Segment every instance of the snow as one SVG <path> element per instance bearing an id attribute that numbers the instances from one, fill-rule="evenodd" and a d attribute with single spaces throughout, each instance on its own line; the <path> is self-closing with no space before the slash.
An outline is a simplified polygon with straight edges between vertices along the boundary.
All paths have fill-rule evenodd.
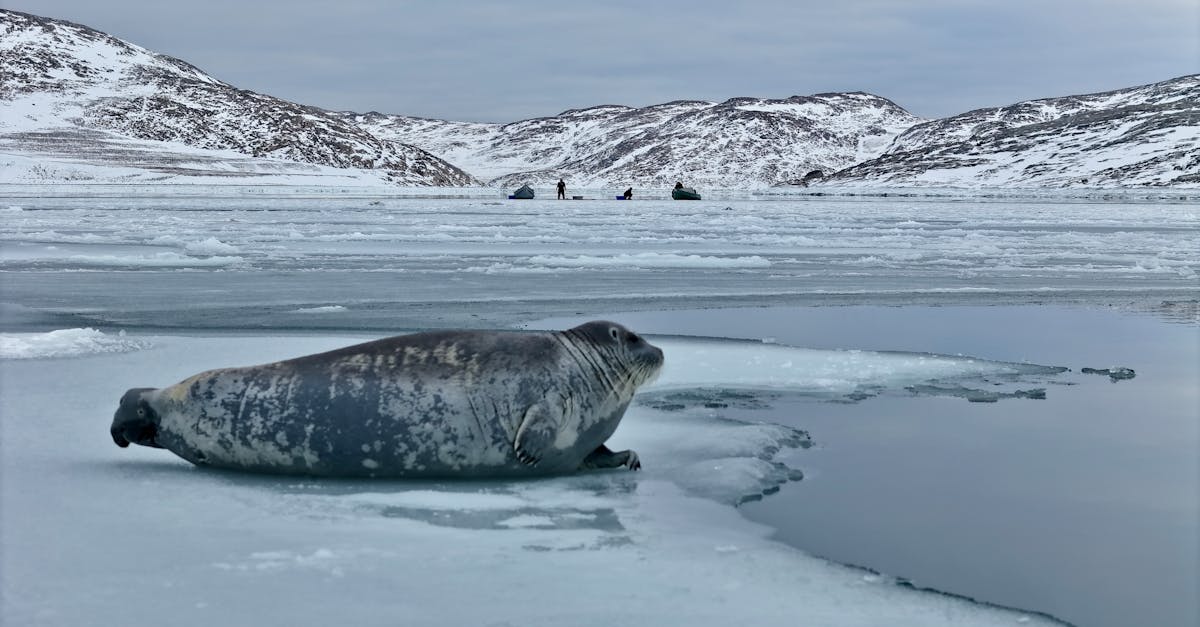
<path id="1" fill-rule="evenodd" d="M 417 145 L 495 185 L 551 185 L 565 174 L 571 187 L 641 187 L 669 185 L 684 175 L 691 184 L 707 186 L 765 187 L 798 178 L 814 169 L 834 170 L 861 158 L 877 156 L 898 133 L 921 120 L 880 99 L 864 94 L 836 94 L 810 97 L 804 100 L 736 99 L 727 103 L 677 102 L 632 109 L 624 107 L 599 107 L 506 124 L 483 124 L 428 120 L 395 115 L 351 116 L 357 125 L 378 136 Z M 813 126 L 828 129 L 828 133 L 812 132 Z M 768 115 L 774 124 L 761 122 Z"/>
<path id="2" fill-rule="evenodd" d="M 529 258 L 529 263 L 557 268 L 620 267 L 653 268 L 761 268 L 770 266 L 770 261 L 758 256 L 740 257 L 718 257 L 684 254 L 652 253 L 622 254 L 605 257 L 584 255 L 574 256 L 557 256 L 537 255 Z"/>
<path id="3" fill-rule="evenodd" d="M 13 182 L 72 181 L 137 182 L 151 181 L 244 183 L 248 178 L 264 184 L 326 183 L 379 185 L 390 182 L 460 184 L 472 182 L 469 176 L 411 146 L 381 141 L 331 115 L 318 114 L 310 108 L 231 87 L 187 64 L 78 25 L 5 12 L 6 32 L 0 51 L 6 52 L 4 72 L 17 78 L 0 103 L 0 161 L 4 166 L 3 180 Z"/>
<path id="4" fill-rule="evenodd" d="M 916 119 L 863 93 L 811 99 L 673 102 L 646 108 L 598 107 L 503 126 L 350 114 L 358 129 L 305 111 L 297 114 L 320 140 L 333 128 L 355 143 L 360 130 L 420 143 L 482 177 L 510 174 L 544 186 L 568 163 L 596 160 L 570 182 L 570 194 L 603 199 L 569 204 L 546 200 L 504 203 L 494 188 L 458 188 L 420 192 L 387 184 L 383 172 L 295 162 L 287 145 L 248 156 L 236 151 L 274 130 L 269 119 L 240 120 L 229 86 L 172 60 L 74 26 L 60 27 L 46 52 L 83 63 L 44 68 L 37 83 L 0 103 L 0 268 L 4 284 L 0 306 L 0 568 L 4 582 L 0 623 L 17 625 L 406 624 L 679 624 L 962 625 L 1054 624 L 1045 617 L 900 585 L 891 577 L 827 562 L 779 544 L 735 508 L 802 478 L 808 435 L 789 426 L 729 419 L 710 408 L 779 395 L 844 405 L 872 396 L 927 395 L 1018 405 L 1067 382 L 1060 367 L 959 355 L 803 348 L 762 341 L 650 335 L 668 356 L 665 369 L 632 406 L 610 446 L 638 450 L 645 471 L 588 473 L 537 481 L 407 482 L 324 481 L 218 473 L 194 468 L 163 450 L 116 448 L 105 433 L 117 399 L 127 387 L 168 384 L 205 369 L 274 361 L 411 329 L 436 326 L 530 326 L 530 319 L 624 306 L 652 309 L 701 304 L 896 302 L 1196 302 L 1200 252 L 1194 191 L 1053 194 L 1012 188 L 1030 184 L 1074 185 L 1079 172 L 1132 167 L 1119 184 L 1161 184 L 1165 173 L 1186 171 L 1200 135 L 1194 124 L 1139 133 L 1133 118 L 1015 149 L 997 148 L 966 165 L 950 163 L 886 182 L 973 188 L 971 192 L 926 189 L 902 199 L 854 188 L 823 188 L 818 198 L 765 187 L 826 164 L 839 167 L 877 154 Z M 1195 79 L 1165 96 L 1136 90 L 979 113 L 1014 127 L 1141 103 L 1188 103 Z M 187 129 L 147 115 L 147 96 L 169 94 L 179 106 L 206 109 L 231 142 L 131 140 L 127 124 L 144 123 L 161 136 L 183 138 Z M 761 135 L 763 113 L 777 121 L 797 117 L 845 141 L 828 144 L 797 134 Z M 675 204 L 663 198 L 680 171 L 707 185 L 704 202 Z M 374 165 L 415 154 L 367 139 L 353 153 Z M 0 40 L 0 52 L 48 43 L 33 27 Z M 137 74 L 144 71 L 212 87 L 176 93 Z M 610 200 L 632 179 L 652 182 L 635 190 L 635 203 Z M 963 139 L 978 129 L 929 125 Z M 919 131 L 895 146 L 921 147 Z"/>
<path id="5" fill-rule="evenodd" d="M 107 335 L 95 329 L 90 328 L 59 329 L 45 333 L 11 333 L 0 334 L 0 359 L 29 359 L 75 357 L 100 354 L 138 351 L 149 347 L 150 343 L 144 340 L 128 337 L 123 333 L 116 335 Z"/>
<path id="6" fill-rule="evenodd" d="M 239 252 L 236 247 L 222 242 L 214 237 L 210 237 L 203 240 L 195 242 L 191 242 L 184 245 L 184 249 L 188 252 L 193 254 L 210 255 L 225 255 Z"/>
<path id="7" fill-rule="evenodd" d="M 323 314 L 343 312 L 347 310 L 346 306 L 336 305 L 329 305 L 325 306 L 302 308 L 295 310 L 296 313 L 315 314 Z"/>
<path id="8" fill-rule="evenodd" d="M 570 187 L 659 188 L 682 178 L 699 188 L 760 188 L 797 183 L 812 170 L 830 174 L 856 164 L 874 164 L 877 157 L 899 156 L 878 170 L 867 168 L 836 180 L 864 186 L 933 185 L 972 188 L 984 186 L 1195 186 L 1193 155 L 1200 141 L 1190 110 L 1198 82 L 1195 76 L 1112 92 L 1023 102 L 925 122 L 882 98 L 857 92 L 774 99 L 736 98 L 725 102 L 679 101 L 644 107 L 600 106 L 506 124 L 482 124 L 352 112 L 321 114 L 299 105 L 236 89 L 184 63 L 77 25 L 8 15 L 14 26 L 0 46 L 9 56 L 5 70 L 20 79 L 0 103 L 0 182 L 31 183 L 58 181 L 299 184 L 368 186 L 398 182 L 409 185 L 478 183 L 470 175 L 501 188 L 529 182 L 544 187 L 565 176 Z"/>
<path id="9" fill-rule="evenodd" d="M 357 127 L 299 110 L 311 139 L 354 142 L 354 154 L 374 165 L 411 154 L 357 133 L 414 141 L 482 177 L 511 174 L 539 185 L 539 200 L 510 204 L 488 187 L 416 191 L 387 184 L 382 172 L 287 161 L 302 155 L 274 145 L 247 157 L 278 120 L 238 115 L 262 102 L 174 61 L 76 27 L 59 27 L 46 53 L 82 63 L 45 68 L 40 82 L 0 102 L 0 383 L 0 569 L 4 581 L 0 620 L 5 625 L 418 624 L 424 625 L 655 624 L 979 625 L 1054 624 L 1047 617 L 906 587 L 888 576 L 826 562 L 778 543 L 735 506 L 770 495 L 804 476 L 808 434 L 786 425 L 734 420 L 711 409 L 778 396 L 843 406 L 874 396 L 937 396 L 1014 406 L 1071 384 L 1056 366 L 959 355 L 803 348 L 762 340 L 649 335 L 668 355 L 663 374 L 642 392 L 609 445 L 639 451 L 643 472 L 596 472 L 536 481 L 408 482 L 325 481 L 198 470 L 163 450 L 116 448 L 106 433 L 117 400 L 128 387 L 169 384 L 208 368 L 270 362 L 417 328 L 450 326 L 529 327 L 532 319 L 591 311 L 795 303 L 1167 302 L 1194 324 L 1200 256 L 1198 197 L 1191 191 L 1054 193 L 1013 189 L 1017 184 L 1077 185 L 1078 173 L 1131 168 L 1117 183 L 1154 185 L 1189 168 L 1200 134 L 1194 124 L 1141 132 L 1134 117 L 987 152 L 975 162 L 944 163 L 890 183 L 960 187 L 885 196 L 886 190 L 821 187 L 821 198 L 767 185 L 875 156 L 916 119 L 864 93 L 809 99 L 670 102 L 642 109 L 600 107 L 502 126 L 349 114 Z M 1055 103 L 1044 101 L 979 114 L 1014 127 L 1140 103 L 1189 103 L 1194 82 L 1180 81 L 1176 97 L 1136 90 Z M 181 141 L 137 140 L 121 134 L 142 123 L 156 136 L 183 139 L 190 128 L 147 113 L 150 94 L 211 113 L 219 135 Z M 548 186 L 566 165 L 583 168 L 568 180 L 571 194 L 608 200 L 556 203 Z M 665 201 L 669 185 L 686 171 L 688 184 L 704 183 L 705 202 Z M 0 39 L 0 51 L 49 43 L 34 27 Z M 930 123 L 935 139 L 971 136 L 981 118 L 959 126 Z M 763 131 L 765 118 L 796 123 L 780 137 Z M 208 88 L 170 91 L 176 79 L 198 80 Z M 635 202 L 610 200 L 635 179 Z M 894 147 L 923 147 L 919 131 Z M 838 141 L 813 141 L 810 126 Z M 1139 365 L 1136 383 L 1157 380 Z"/>
<path id="10" fill-rule="evenodd" d="M 92 624 L 242 624 L 260 622 L 387 624 L 600 624 L 622 619 L 657 623 L 874 625 L 1045 624 L 1045 618 L 906 588 L 892 578 L 825 562 L 781 545 L 739 514 L 736 505 L 771 493 L 803 476 L 807 435 L 790 427 L 720 418 L 709 407 L 777 394 L 815 402 L 851 403 L 873 396 L 929 395 L 1021 405 L 1017 396 L 1066 385 L 1057 364 L 1014 363 L 977 356 L 811 349 L 771 341 L 651 335 L 668 356 L 662 375 L 639 395 L 610 444 L 639 452 L 644 472 L 599 472 L 532 482 L 354 482 L 259 477 L 197 470 L 163 450 L 116 448 L 106 432 L 117 400 L 128 387 L 167 385 L 206 369 L 274 361 L 418 328 L 455 326 L 522 327 L 536 319 L 621 306 L 666 309 L 696 302 L 751 304 L 863 298 L 870 302 L 982 302 L 997 295 L 1025 302 L 1149 297 L 1195 299 L 1200 259 L 1196 203 L 1176 194 L 1155 197 L 928 192 L 912 197 L 813 197 L 728 190 L 713 200 L 679 204 L 665 199 L 507 202 L 492 189 L 398 190 L 378 187 L 122 186 L 0 185 L 0 271 L 5 274 L 0 316 L 0 560 L 6 577 L 0 623 L 27 625 Z"/>
<path id="11" fill-rule="evenodd" d="M 249 180 L 258 185 L 337 185 L 378 189 L 382 182 L 379 171 L 341 168 L 246 156 L 230 150 L 211 150 L 189 146 L 182 143 L 132 140 L 113 133 L 99 132 L 77 143 L 72 153 L 23 144 L 0 134 L 0 184 L 82 183 L 232 185 L 244 185 Z M 77 132 L 77 128 L 52 126 L 32 129 L 48 136 L 73 137 Z M 138 159 L 129 159 L 129 154 L 142 153 Z M 0 114 L 1 121 L 8 114 Z"/>
<path id="12" fill-rule="evenodd" d="M 969 293 L 1077 295 L 1090 292 L 1193 292 L 1200 264 L 1195 197 L 1183 192 L 1157 192 L 1151 197 L 1034 193 L 1010 198 L 985 189 L 972 194 L 939 192 L 905 198 L 774 195 L 727 192 L 713 200 L 685 203 L 666 200 L 504 201 L 495 190 L 475 188 L 418 196 L 376 188 L 209 186 L 21 186 L 0 186 L 8 210 L 0 224 L 0 269 L 12 273 L 7 288 L 15 290 L 24 275 L 84 271 L 163 271 L 135 274 L 143 289 L 189 271 L 188 282 L 214 290 L 236 289 L 265 298 L 278 286 L 255 284 L 259 272 L 304 271 L 316 287 L 282 297 L 277 304 L 285 311 L 341 306 L 345 311 L 317 309 L 310 313 L 366 314 L 360 303 L 541 300 L 561 297 L 555 286 L 571 281 L 573 297 L 586 302 L 619 292 L 622 298 L 707 297 L 764 298 L 828 294 L 899 295 Z M 446 281 L 467 281 L 470 286 L 453 293 L 444 289 Z M 592 198 L 612 197 L 594 189 L 583 193 Z M 110 292 L 91 296 L 103 302 L 117 297 Z M 221 278 L 196 271 L 223 270 Z M 151 299 L 138 307 L 159 306 Z"/>
<path id="13" fill-rule="evenodd" d="M 1026 374 L 1046 375 L 1053 371 L 1042 366 L 993 362 L 964 357 L 903 353 L 882 353 L 867 351 L 823 351 L 768 344 L 749 350 L 739 343 L 721 341 L 676 343 L 670 339 L 658 343 L 670 357 L 657 381 L 648 389 L 732 388 L 774 388 L 797 392 L 835 397 L 865 390 L 899 390 L 918 383 L 934 380 L 948 382 L 981 377 L 1001 377 Z"/>
<path id="14" fill-rule="evenodd" d="M 1023 102 L 1004 107 L 979 110 L 918 124 L 902 132 L 878 160 L 870 161 L 837 178 L 838 184 L 976 187 L 1105 187 L 1166 185 L 1176 188 L 1196 188 L 1194 155 L 1200 146 L 1200 130 L 1191 114 L 1200 85 L 1200 76 L 1186 76 L 1171 80 L 1112 92 Z"/>
<path id="15" fill-rule="evenodd" d="M 311 336 L 197 338 L 153 335 L 122 340 L 142 342 L 137 352 L 106 353 L 102 335 L 92 331 L 89 356 L 53 357 L 68 342 L 59 331 L 26 338 L 38 359 L 0 359 L 0 373 L 9 391 L 0 399 L 3 560 L 6 581 L 3 623 L 27 625 L 88 624 L 158 625 L 167 616 L 176 625 L 335 621 L 364 625 L 555 624 L 598 625 L 633 619 L 659 624 L 725 625 L 733 617 L 758 625 L 793 625 L 799 616 L 821 625 L 970 625 L 1055 624 L 1040 617 L 895 585 L 893 580 L 804 555 L 768 539 L 767 530 L 741 518 L 730 505 L 796 477 L 789 457 L 798 454 L 804 437 L 785 427 L 715 420 L 702 410 L 669 411 L 634 405 L 611 444 L 640 450 L 645 471 L 598 472 L 538 481 L 414 482 L 313 481 L 198 471 L 164 451 L 144 448 L 118 449 L 107 438 L 108 415 L 125 386 L 164 384 L 206 367 L 266 361 L 326 349 L 366 338 Z M 893 359 L 884 355 L 824 354 L 824 358 L 869 366 L 879 384 L 901 385 Z M 776 354 L 789 348 L 743 341 L 723 347 L 724 356 L 752 363 L 763 350 Z M 688 351 L 712 351 L 708 342 L 657 339 L 668 349 L 668 363 L 689 361 Z M 665 376 L 664 385 L 684 389 L 709 380 L 684 369 Z M 742 383 L 779 385 L 768 373 L 784 365 L 772 362 L 742 376 Z M 928 373 L 965 374 L 973 365 L 961 359 L 947 369 L 930 362 Z M 53 406 L 53 420 L 32 420 Z"/>

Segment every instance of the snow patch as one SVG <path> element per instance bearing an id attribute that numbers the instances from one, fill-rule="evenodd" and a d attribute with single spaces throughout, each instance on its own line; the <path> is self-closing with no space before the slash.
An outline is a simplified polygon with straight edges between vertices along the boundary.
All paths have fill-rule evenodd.
<path id="1" fill-rule="evenodd" d="M 74 328 L 51 331 L 46 333 L 10 333 L 0 334 L 0 359 L 28 359 L 77 357 L 96 354 L 133 352 L 147 348 L 152 344 L 148 341 L 127 337 L 123 330 L 116 335 L 108 335 L 92 328 Z"/>
<path id="2" fill-rule="evenodd" d="M 239 256 L 227 256 L 193 257 L 171 252 L 162 252 L 151 255 L 73 255 L 68 258 L 69 262 L 82 266 L 115 267 L 179 268 L 198 267 L 222 267 L 239 265 L 244 263 L 245 259 Z"/>
<path id="3" fill-rule="evenodd" d="M 626 267 L 647 268 L 762 268 L 771 266 L 770 261 L 760 256 L 730 257 L 689 254 L 663 253 L 648 252 L 631 254 L 625 253 L 609 256 L 584 255 L 572 256 L 540 255 L 531 257 L 529 261 L 535 264 L 552 267 L 579 268 Z"/>
<path id="4" fill-rule="evenodd" d="M 665 352 L 665 364 L 657 381 L 646 387 L 646 391 L 698 388 L 766 388 L 786 390 L 796 393 L 834 396 L 854 393 L 863 389 L 900 389 L 927 381 L 986 377 L 1018 377 L 1022 375 L 1040 376 L 1062 372 L 1064 368 L 933 354 L 850 350 L 841 351 L 798 348 L 779 344 L 756 344 L 752 351 L 742 342 L 663 339 L 655 338 L 653 342 Z"/>
<path id="5" fill-rule="evenodd" d="M 204 255 L 227 255 L 239 252 L 238 248 L 232 245 L 223 242 L 214 237 L 210 237 L 200 241 L 187 243 L 184 248 L 188 253 Z"/>

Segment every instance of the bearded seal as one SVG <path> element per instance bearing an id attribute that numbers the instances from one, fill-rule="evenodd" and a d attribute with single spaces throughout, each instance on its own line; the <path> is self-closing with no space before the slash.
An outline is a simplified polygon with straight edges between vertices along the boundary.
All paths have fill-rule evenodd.
<path id="1" fill-rule="evenodd" d="M 603 444 L 616 429 L 637 388 L 657 376 L 663 362 L 663 352 L 620 324 L 595 320 L 562 332 L 436 331 L 393 337 L 264 365 L 210 370 L 165 388 L 133 388 L 123 395 L 109 431 L 117 446 L 140 445 L 167 449 L 195 465 L 256 472 L 329 477 L 508 477 L 559 474 L 594 468 L 641 467 L 634 451 L 613 452 Z"/>

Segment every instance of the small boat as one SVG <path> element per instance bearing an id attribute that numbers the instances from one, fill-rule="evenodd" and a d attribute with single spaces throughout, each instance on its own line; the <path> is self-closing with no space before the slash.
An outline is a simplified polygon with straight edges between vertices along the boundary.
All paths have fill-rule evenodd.
<path id="1" fill-rule="evenodd" d="M 672 190 L 672 198 L 675 200 L 701 200 L 701 196 L 694 188 L 686 187 L 677 187 Z"/>
<path id="2" fill-rule="evenodd" d="M 527 183 L 516 190 L 513 194 L 508 196 L 509 199 L 533 199 L 535 195 L 534 190 Z"/>

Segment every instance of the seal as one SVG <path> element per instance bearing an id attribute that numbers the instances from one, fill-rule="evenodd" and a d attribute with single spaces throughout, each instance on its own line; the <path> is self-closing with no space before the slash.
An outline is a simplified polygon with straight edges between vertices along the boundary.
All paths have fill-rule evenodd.
<path id="1" fill-rule="evenodd" d="M 133 388 L 123 395 L 109 431 L 117 446 L 139 445 L 164 448 L 196 465 L 255 472 L 330 477 L 510 477 L 558 474 L 593 468 L 641 467 L 634 451 L 612 451 L 603 443 L 614 433 L 637 388 L 656 377 L 663 363 L 663 352 L 617 322 L 594 321 L 564 331 L 529 333 L 513 331 L 435 331 L 393 337 L 269 364 L 207 371 L 165 388 Z"/>

